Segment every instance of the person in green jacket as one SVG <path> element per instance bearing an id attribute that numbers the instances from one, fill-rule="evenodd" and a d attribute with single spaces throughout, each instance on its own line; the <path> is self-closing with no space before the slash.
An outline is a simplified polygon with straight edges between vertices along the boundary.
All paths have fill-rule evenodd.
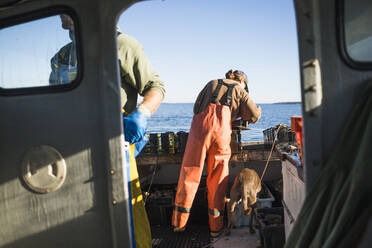
<path id="1" fill-rule="evenodd" d="M 138 41 L 132 37 L 124 34 L 117 27 L 118 56 L 120 65 L 121 83 L 121 96 L 124 115 L 123 116 L 125 140 L 131 144 L 130 149 L 130 180 L 129 184 L 132 203 L 132 228 L 134 231 L 134 238 L 135 242 L 134 247 L 141 248 L 151 248 L 151 231 L 145 208 L 137 170 L 136 163 L 134 158 L 140 151 L 147 142 L 145 133 L 146 131 L 148 118 L 155 112 L 164 98 L 165 90 L 164 85 L 159 76 L 155 71 L 145 55 L 142 47 Z M 144 96 L 143 100 L 137 107 L 137 101 L 138 95 Z"/>
<path id="2" fill-rule="evenodd" d="M 130 146 L 129 153 L 129 166 L 130 164 L 128 185 L 131 198 L 131 226 L 133 243 L 133 247 L 140 248 L 152 248 L 152 242 L 150 226 L 146 212 L 139 180 L 135 157 L 147 142 L 146 130 L 148 120 L 157 109 L 164 98 L 165 92 L 164 84 L 145 55 L 142 45 L 134 38 L 121 32 L 119 27 L 117 27 L 117 35 L 118 57 L 120 69 L 121 87 L 121 98 L 125 141 L 129 142 Z M 60 84 L 72 82 L 76 76 L 76 68 L 77 64 L 76 55 L 75 40 L 73 34 L 74 27 L 72 19 L 66 15 L 61 15 L 62 27 L 69 30 L 72 42 L 60 49 L 51 61 L 52 72 L 50 76 L 50 84 Z M 143 96 L 143 101 L 137 106 L 138 95 Z"/>

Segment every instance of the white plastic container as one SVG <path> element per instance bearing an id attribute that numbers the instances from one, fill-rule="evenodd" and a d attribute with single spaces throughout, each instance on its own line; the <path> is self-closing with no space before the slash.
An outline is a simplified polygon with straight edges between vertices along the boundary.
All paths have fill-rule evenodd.
<path id="1" fill-rule="evenodd" d="M 272 202 L 275 200 L 274 197 L 268 187 L 264 184 L 262 184 L 262 186 L 266 191 L 268 196 L 264 198 L 257 197 L 257 208 L 271 208 L 272 206 Z"/>

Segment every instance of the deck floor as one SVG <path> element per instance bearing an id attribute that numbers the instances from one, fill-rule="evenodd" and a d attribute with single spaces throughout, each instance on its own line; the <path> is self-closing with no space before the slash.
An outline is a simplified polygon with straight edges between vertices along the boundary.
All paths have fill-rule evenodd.
<path id="1" fill-rule="evenodd" d="M 221 237 L 221 238 L 214 240 L 212 240 L 213 244 L 211 247 L 216 248 L 256 248 L 261 247 L 260 238 L 258 233 L 259 233 L 257 229 L 255 234 L 251 234 L 248 227 L 241 227 L 239 228 L 235 228 L 231 230 L 231 234 L 227 236 L 226 235 Z"/>
<path id="2" fill-rule="evenodd" d="M 210 243 L 209 231 L 208 227 L 204 226 L 188 226 L 184 232 L 178 233 L 174 233 L 172 227 L 158 226 L 152 226 L 152 248 L 200 248 L 204 246 L 208 246 Z"/>
<path id="3" fill-rule="evenodd" d="M 255 234 L 249 234 L 249 227 L 233 228 L 230 235 L 224 235 L 218 238 L 212 239 L 209 235 L 209 228 L 206 226 L 193 225 L 195 226 L 188 226 L 184 232 L 180 233 L 174 233 L 171 227 L 159 226 L 152 226 L 152 248 L 227 248 L 239 248 L 243 247 L 248 248 L 254 248 L 261 247 L 259 235 L 257 229 Z"/>

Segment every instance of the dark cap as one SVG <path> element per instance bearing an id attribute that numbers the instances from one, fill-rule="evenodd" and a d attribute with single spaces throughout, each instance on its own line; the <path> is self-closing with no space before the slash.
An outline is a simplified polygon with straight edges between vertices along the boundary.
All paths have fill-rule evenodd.
<path id="1" fill-rule="evenodd" d="M 243 77 L 246 83 L 248 83 L 248 80 L 247 76 L 243 71 L 239 70 L 235 70 L 233 73 L 236 75 L 244 76 Z"/>
<path id="2" fill-rule="evenodd" d="M 247 76 L 244 72 L 239 70 L 235 70 L 233 73 L 235 74 L 233 75 L 238 75 L 243 77 L 246 85 L 245 88 L 245 89 L 249 94 L 248 84 L 248 80 Z"/>

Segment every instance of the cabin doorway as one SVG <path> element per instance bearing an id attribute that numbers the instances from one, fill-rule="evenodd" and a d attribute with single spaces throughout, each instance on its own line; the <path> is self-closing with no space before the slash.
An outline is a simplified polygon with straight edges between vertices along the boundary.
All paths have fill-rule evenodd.
<path id="1" fill-rule="evenodd" d="M 212 79 L 222 78 L 229 69 L 238 69 L 247 73 L 249 91 L 252 98 L 262 109 L 262 117 L 258 122 L 249 126 L 250 130 L 241 132 L 241 142 L 250 147 L 263 145 L 269 154 L 269 144 L 264 144 L 265 138 L 264 131 L 275 131 L 279 123 L 287 126 L 280 132 L 284 133 L 291 129 L 291 116 L 302 116 L 297 32 L 294 6 L 292 1 L 267 1 L 260 3 L 245 1 L 233 1 L 219 1 L 148 1 L 136 3 L 123 12 L 117 23 L 122 32 L 135 38 L 141 43 L 146 55 L 166 86 L 166 95 L 164 101 L 150 120 L 148 129 L 150 136 L 158 145 L 169 139 L 170 132 L 183 142 L 187 141 L 181 136 L 188 133 L 193 115 L 193 104 L 200 90 Z M 208 207 L 206 197 L 205 172 L 197 192 L 189 221 L 189 236 L 178 236 L 172 233 L 171 220 L 175 190 L 177 185 L 182 155 L 175 160 L 170 159 L 162 164 L 150 163 L 161 156 L 166 157 L 164 147 L 151 151 L 151 144 L 148 148 L 149 154 L 137 159 L 142 189 L 148 196 L 146 205 L 153 232 L 153 247 L 165 247 L 165 237 L 176 242 L 190 242 L 195 239 L 199 242 L 189 247 L 202 247 L 203 242 L 208 243 Z M 266 161 L 262 160 L 232 162 L 230 170 L 230 188 L 239 170 L 245 167 L 251 167 L 262 173 Z M 267 182 L 274 178 L 279 181 L 281 177 L 281 165 L 278 156 L 267 174 Z M 274 191 L 275 186 L 281 187 L 281 182 L 269 185 L 277 199 L 274 203 L 274 207 L 281 207 L 281 196 Z"/>

